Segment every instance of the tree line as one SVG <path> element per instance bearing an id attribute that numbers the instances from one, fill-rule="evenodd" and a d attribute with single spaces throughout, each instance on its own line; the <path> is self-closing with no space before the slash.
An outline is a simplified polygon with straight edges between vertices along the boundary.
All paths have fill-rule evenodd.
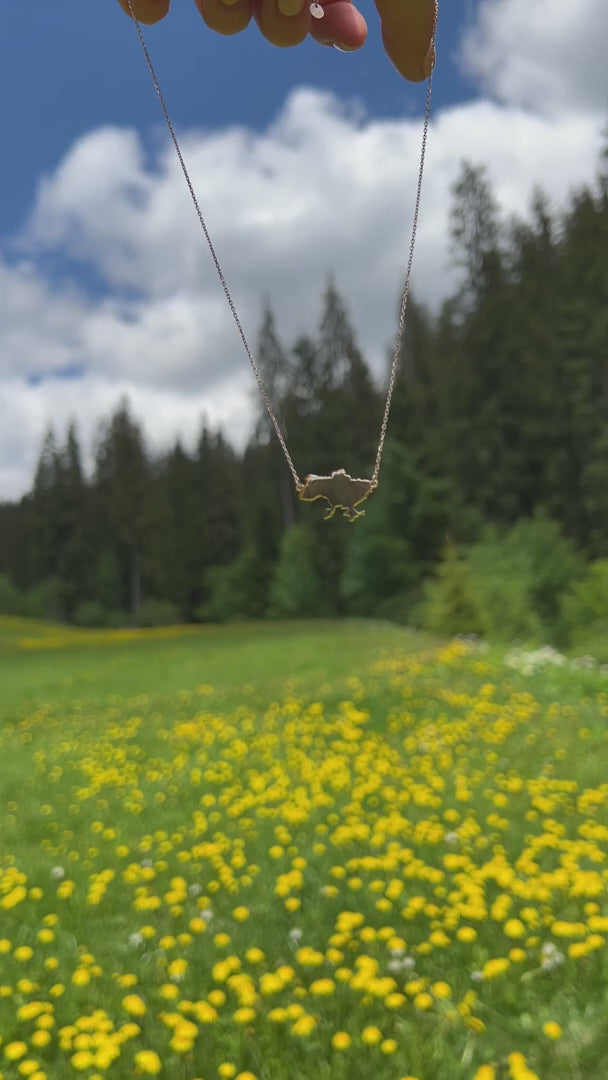
<path id="1" fill-rule="evenodd" d="M 17 502 L 0 504 L 0 611 L 19 611 L 93 625 L 354 613 L 408 619 L 448 546 L 477 544 L 489 526 L 502 532 L 539 515 L 551 521 L 582 559 L 608 558 L 608 178 L 603 157 L 594 182 L 572 194 L 566 211 L 556 214 L 541 191 L 535 194 L 527 220 L 504 220 L 483 169 L 465 163 L 452 193 L 451 226 L 452 256 L 460 271 L 460 287 L 434 314 L 412 299 L 379 488 L 366 505 L 366 517 L 353 525 L 338 517 L 324 523 L 319 505 L 298 502 L 284 457 L 262 410 L 244 452 L 237 453 L 222 432 L 202 427 L 195 450 L 188 452 L 179 440 L 167 453 L 153 456 L 125 401 L 100 427 L 92 473 L 85 473 L 76 425 L 60 436 L 47 432 L 30 492 Z M 342 465 L 354 476 L 372 475 L 385 391 L 373 380 L 337 286 L 331 282 L 325 291 L 319 327 L 288 345 L 280 340 L 271 308 L 264 313 L 255 354 L 295 462 L 322 474 Z"/>

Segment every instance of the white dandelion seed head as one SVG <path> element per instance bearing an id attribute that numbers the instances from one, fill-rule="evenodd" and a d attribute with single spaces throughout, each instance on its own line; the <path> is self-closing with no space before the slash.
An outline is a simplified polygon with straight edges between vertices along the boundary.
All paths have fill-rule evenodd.
<path id="1" fill-rule="evenodd" d="M 51 877 L 55 880 L 62 880 L 65 876 L 65 869 L 61 866 L 56 866 L 51 869 Z"/>

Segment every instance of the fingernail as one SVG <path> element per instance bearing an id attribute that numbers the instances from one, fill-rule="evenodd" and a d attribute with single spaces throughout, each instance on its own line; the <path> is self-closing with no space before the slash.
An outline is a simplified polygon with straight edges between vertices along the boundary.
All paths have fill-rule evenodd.
<path id="1" fill-rule="evenodd" d="M 277 0 L 277 6 L 280 13 L 286 16 L 294 16 L 299 14 L 303 9 L 305 0 Z"/>
<path id="2" fill-rule="evenodd" d="M 340 44 L 333 43 L 333 48 L 340 52 L 347 53 L 351 51 L 358 51 L 352 47 Z"/>
<path id="3" fill-rule="evenodd" d="M 229 7 L 236 6 L 234 5 L 240 1 L 238 0 L 220 0 L 223 5 L 224 6 Z"/>

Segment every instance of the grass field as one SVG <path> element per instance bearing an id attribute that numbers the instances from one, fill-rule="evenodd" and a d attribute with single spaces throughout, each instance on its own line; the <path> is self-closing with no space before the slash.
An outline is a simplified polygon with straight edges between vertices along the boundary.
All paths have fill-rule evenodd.
<path id="1" fill-rule="evenodd" d="M 608 675 L 594 668 L 547 664 L 531 674 L 505 664 L 502 656 L 459 641 L 442 645 L 388 625 L 361 622 L 88 633 L 0 618 L 0 1080 L 158 1076 L 171 1080 L 599 1080 L 608 1074 Z"/>

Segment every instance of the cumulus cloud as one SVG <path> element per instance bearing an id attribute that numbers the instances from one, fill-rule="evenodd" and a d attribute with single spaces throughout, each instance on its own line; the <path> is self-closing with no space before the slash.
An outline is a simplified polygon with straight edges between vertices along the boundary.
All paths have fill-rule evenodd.
<path id="1" fill-rule="evenodd" d="M 606 47 L 608 40 L 608 5 L 605 0 L 579 0 L 575 3 L 556 0 L 480 0 L 475 20 L 464 37 L 461 55 L 465 69 L 481 80 L 483 88 L 498 96 L 504 102 L 528 108 L 542 114 L 557 114 L 571 111 L 589 113 L 605 117 L 608 106 L 608 70 L 606 62 Z"/>
<path id="2" fill-rule="evenodd" d="M 75 415 L 88 444 L 98 422 L 127 393 L 152 445 L 166 446 L 178 432 L 192 440 L 203 414 L 242 443 L 254 410 L 254 382 L 171 146 L 162 142 L 152 152 L 134 131 L 105 127 L 86 134 L 70 147 L 56 170 L 41 181 L 29 221 L 18 243 L 21 261 L 0 261 L 0 497 L 15 497 L 28 486 L 44 429 L 52 417 L 60 429 Z M 347 302 L 363 348 L 377 374 L 382 374 L 395 327 L 398 296 L 407 257 L 421 135 L 420 120 L 381 120 L 354 112 L 329 95 L 303 88 L 290 95 L 267 130 L 256 134 L 239 127 L 212 133 L 185 132 L 180 139 L 205 216 L 247 334 L 254 345 L 263 303 L 269 296 L 286 343 L 316 324 L 326 275 L 332 273 Z M 477 100 L 444 110 L 433 118 L 414 276 L 414 293 L 433 307 L 454 287 L 446 241 L 450 191 L 463 159 L 484 163 L 503 211 L 525 215 L 533 187 L 541 184 L 558 207 L 571 187 L 592 178 L 601 144 L 602 118 L 581 98 L 579 110 L 532 110 L 511 65 L 529 56 L 550 83 L 559 64 L 561 36 L 545 58 L 540 46 L 511 55 L 508 33 L 523 10 L 517 0 L 482 2 L 477 28 L 468 32 L 464 56 L 477 56 L 477 71 L 504 101 Z M 558 0 L 541 0 L 527 11 L 528 42 L 536 40 L 537 10 L 553 11 L 565 35 L 570 24 Z M 581 0 L 576 11 L 590 13 L 593 0 Z M 48 269 L 61 263 L 61 277 Z"/>

